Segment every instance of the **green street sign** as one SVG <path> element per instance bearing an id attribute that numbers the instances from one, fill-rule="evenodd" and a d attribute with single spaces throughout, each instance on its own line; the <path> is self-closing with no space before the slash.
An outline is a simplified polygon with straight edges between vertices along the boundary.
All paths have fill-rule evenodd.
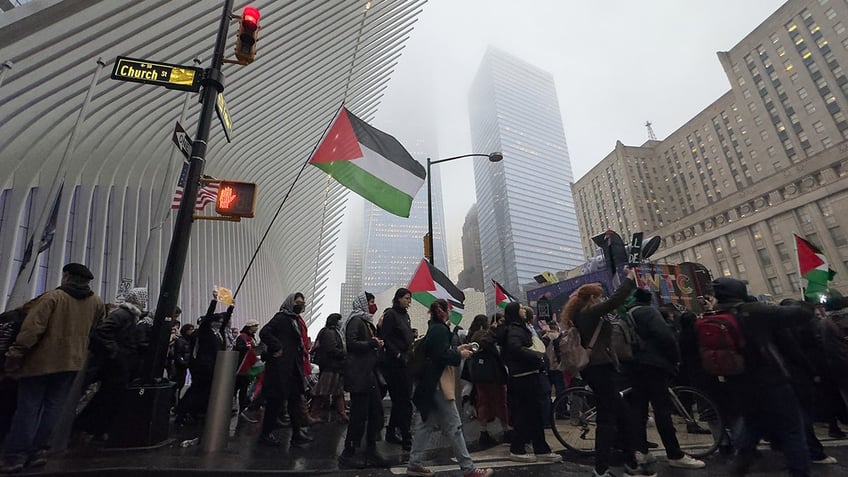
<path id="1" fill-rule="evenodd" d="M 203 72 L 201 68 L 154 62 L 147 60 L 134 59 L 125 57 L 117 57 L 111 75 L 112 79 L 162 86 L 172 89 L 196 92 L 200 90 L 200 82 Z"/>

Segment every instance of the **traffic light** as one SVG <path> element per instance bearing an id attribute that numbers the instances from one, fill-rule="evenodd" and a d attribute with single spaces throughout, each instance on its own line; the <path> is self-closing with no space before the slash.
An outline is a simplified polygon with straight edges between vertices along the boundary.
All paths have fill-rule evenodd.
<path id="1" fill-rule="evenodd" d="M 424 252 L 425 258 L 432 263 L 432 252 L 430 244 L 430 233 L 426 233 L 423 238 Z"/>
<path id="2" fill-rule="evenodd" d="M 259 22 L 260 14 L 258 9 L 249 6 L 244 8 L 240 21 L 240 26 L 236 42 L 235 55 L 242 64 L 247 64 L 251 63 L 255 60 L 256 50 L 256 43 L 258 39 Z"/>
<path id="3" fill-rule="evenodd" d="M 216 212 L 224 216 L 253 218 L 256 199 L 256 184 L 254 183 L 227 181 L 220 181 L 216 202 Z"/>

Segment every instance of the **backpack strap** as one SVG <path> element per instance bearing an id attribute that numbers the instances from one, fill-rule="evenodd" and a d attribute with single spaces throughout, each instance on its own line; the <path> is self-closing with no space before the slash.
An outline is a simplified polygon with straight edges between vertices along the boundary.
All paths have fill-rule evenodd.
<path id="1" fill-rule="evenodd" d="M 590 350 L 593 348 L 599 336 L 603 324 L 603 320 L 602 318 L 598 320 L 598 324 L 597 324 L 592 337 L 587 347 L 586 348 Z"/>

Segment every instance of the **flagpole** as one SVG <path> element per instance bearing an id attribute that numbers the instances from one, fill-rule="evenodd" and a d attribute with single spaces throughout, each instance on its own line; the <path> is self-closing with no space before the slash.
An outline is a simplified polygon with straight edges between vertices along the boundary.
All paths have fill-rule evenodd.
<path id="1" fill-rule="evenodd" d="M 270 232 L 273 225 L 278 217 L 298 180 L 309 163 L 316 150 L 328 133 L 342 109 L 344 108 L 344 101 L 338 109 L 336 114 L 326 127 L 321 136 L 321 140 L 317 142 L 292 183 L 263 235 L 254 252 L 233 294 L 233 298 L 236 298 L 263 244 Z"/>
<path id="2" fill-rule="evenodd" d="M 150 277 L 149 278 L 150 258 L 154 241 L 153 236 L 156 231 L 163 229 L 166 222 L 171 215 L 171 204 L 173 200 L 173 195 L 166 195 L 167 187 L 173 187 L 173 182 L 174 174 L 179 168 L 173 169 L 172 164 L 179 147 L 173 147 L 171 151 L 167 165 L 165 181 L 161 184 L 159 195 L 165 203 L 155 209 L 155 219 L 151 222 L 155 225 L 149 228 L 148 235 L 143 254 L 141 264 L 135 278 L 135 283 L 144 287 L 149 287 Z M 183 121 L 188 108 L 189 101 L 191 97 L 191 93 L 186 91 L 184 100 L 178 121 Z M 195 58 L 194 63 L 198 65 L 202 63 L 199 58 Z"/>
<path id="3" fill-rule="evenodd" d="M 798 271 L 798 280 L 799 286 L 801 293 L 801 301 L 805 301 L 805 291 L 803 286 L 801 286 L 801 280 L 803 280 L 803 277 L 801 273 L 800 263 L 800 259 L 798 251 L 798 240 L 799 236 L 793 232 L 793 239 L 796 256 L 796 267 Z"/>
<path id="4" fill-rule="evenodd" d="M 35 244 L 36 236 L 41 240 L 52 212 L 52 207 L 55 203 L 63 186 L 66 173 L 65 164 L 76 148 L 79 132 L 82 127 L 96 86 L 101 72 L 105 64 L 99 57 L 96 62 L 96 67 L 76 121 L 71 131 L 66 147 L 58 165 L 50 187 L 48 191 L 44 205 L 28 239 L 28 243 L 32 245 L 32 252 L 28 261 L 22 264 L 14 283 L 7 305 L 6 309 L 10 310 L 24 304 L 30 297 L 31 292 L 30 287 L 32 277 L 43 243 Z"/>

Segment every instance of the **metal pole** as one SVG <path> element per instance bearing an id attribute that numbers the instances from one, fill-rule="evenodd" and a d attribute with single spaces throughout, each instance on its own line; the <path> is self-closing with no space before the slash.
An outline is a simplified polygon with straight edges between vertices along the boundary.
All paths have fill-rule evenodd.
<path id="1" fill-rule="evenodd" d="M 211 390 L 209 398 L 203 434 L 201 440 L 201 453 L 219 452 L 226 449 L 227 444 L 233 392 L 238 363 L 238 351 L 218 351 L 215 366 Z"/>
<path id="2" fill-rule="evenodd" d="M 199 181 L 203 170 L 210 127 L 213 118 L 217 94 L 224 91 L 224 77 L 221 69 L 231 15 L 233 0 L 225 0 L 211 64 L 202 82 L 203 88 L 201 97 L 202 107 L 197 130 L 192 146 L 189 169 L 182 200 L 177 216 L 172 239 L 161 284 L 160 291 L 155 313 L 149 353 L 145 360 L 143 377 L 148 384 L 154 384 L 161 380 L 167 351 L 172 316 L 177 304 L 191 233 L 195 203 L 199 187 Z"/>
<path id="3" fill-rule="evenodd" d="M 434 266 L 434 253 L 433 222 L 432 199 L 431 167 L 431 158 L 427 157 L 427 177 L 428 221 L 428 231 L 429 259 L 430 264 Z"/>
<path id="4" fill-rule="evenodd" d="M 89 106 L 102 69 L 106 64 L 98 57 L 96 68 L 76 121 L 73 127 L 66 147 L 58 165 L 52 182 L 48 190 L 44 206 L 30 234 L 28 243 L 32 243 L 31 255 L 29 261 L 23 265 L 16 278 L 6 308 L 10 310 L 23 304 L 30 298 L 31 290 L 29 285 L 33 276 L 33 271 L 36 266 L 41 247 L 41 241 L 64 181 L 66 173 L 65 166 L 68 159 L 73 153 L 75 149 L 79 132 L 82 128 L 86 115 Z"/>

